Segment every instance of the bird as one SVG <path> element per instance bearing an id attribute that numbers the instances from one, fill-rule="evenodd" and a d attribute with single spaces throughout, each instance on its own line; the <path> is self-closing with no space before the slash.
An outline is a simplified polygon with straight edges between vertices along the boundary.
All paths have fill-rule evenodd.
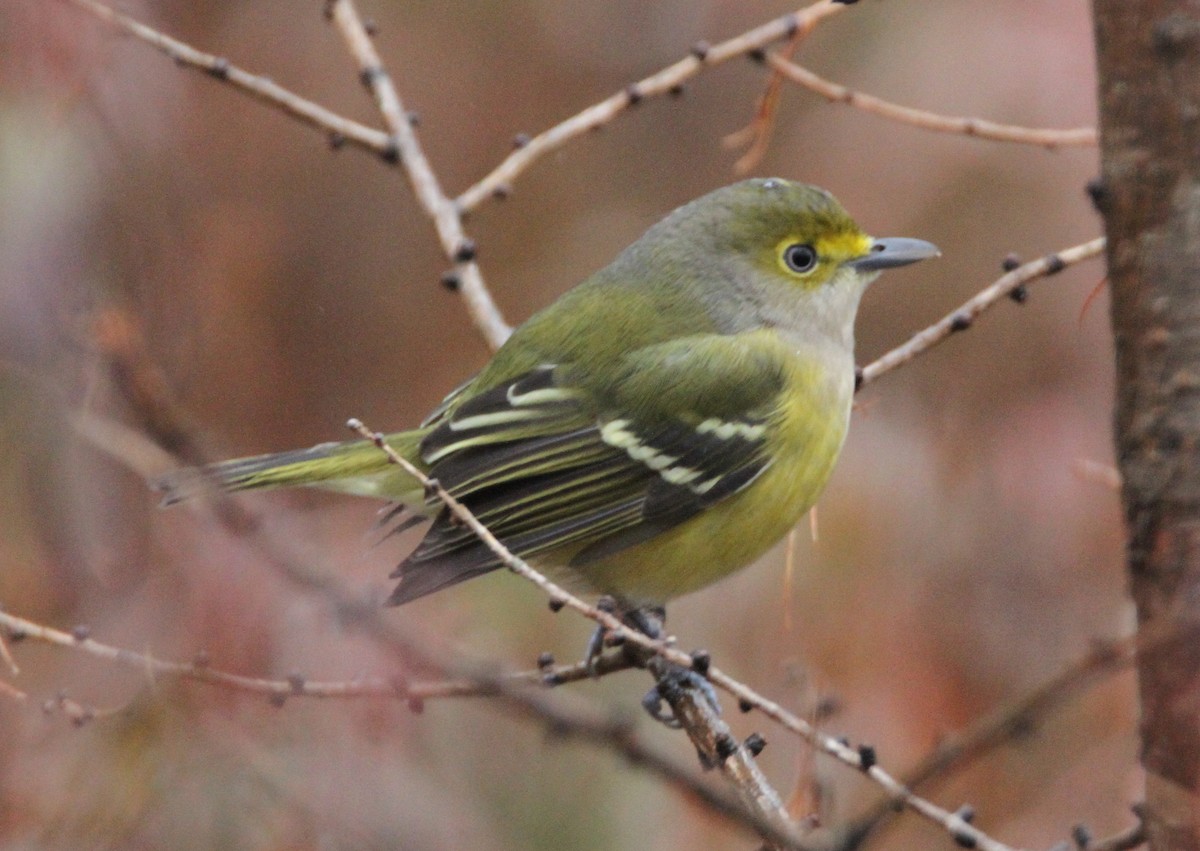
<path id="1" fill-rule="evenodd" d="M 751 563 L 783 537 L 815 502 L 829 479 L 847 433 L 855 387 L 854 322 L 862 294 L 881 272 L 939 255 L 934 244 L 911 238 L 871 238 L 825 189 L 780 178 L 753 178 L 717 189 L 671 212 L 596 272 L 520 325 L 477 374 L 451 392 L 417 428 L 387 435 L 384 441 L 467 507 L 509 550 L 574 589 L 610 597 L 626 612 L 664 607 L 667 601 L 709 585 Z M 168 506 L 213 485 L 227 491 L 308 486 L 390 501 L 412 521 L 429 521 L 425 535 L 390 577 L 398 581 L 387 602 L 402 605 L 500 567 L 502 561 L 429 492 L 366 439 L 243 458 L 172 472 L 154 483 Z"/>

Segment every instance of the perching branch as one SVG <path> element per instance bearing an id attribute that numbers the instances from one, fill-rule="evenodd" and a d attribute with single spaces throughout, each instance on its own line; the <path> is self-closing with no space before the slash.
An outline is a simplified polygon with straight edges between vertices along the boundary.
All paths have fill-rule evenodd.
<path id="1" fill-rule="evenodd" d="M 875 750 L 867 746 L 857 748 L 821 733 L 809 722 L 797 716 L 711 665 L 702 663 L 703 674 L 714 684 L 737 698 L 742 710 L 758 709 L 826 754 L 849 766 L 862 771 L 880 786 L 894 803 L 910 809 L 943 828 L 959 843 L 986 851 L 1013 851 L 1009 847 L 978 829 L 960 814 L 945 809 L 917 795 L 877 764 Z M 470 511 L 435 480 L 430 478 L 388 446 L 382 433 L 373 432 L 359 420 L 351 419 L 348 424 L 350 428 L 377 445 L 390 461 L 405 470 L 477 536 L 511 571 L 535 584 L 545 592 L 557 608 L 570 607 L 600 624 L 627 643 L 632 643 L 682 668 L 697 670 L 697 658 L 675 649 L 673 639 L 658 641 L 630 628 L 611 614 L 588 604 L 551 581 L 508 550 Z M 741 776 L 728 765 L 728 757 L 720 764 L 732 783 L 743 783 Z"/>
<path id="2" fill-rule="evenodd" d="M 767 742 L 755 732 L 743 742 L 738 742 L 707 696 L 699 689 L 682 687 L 663 690 L 660 684 L 660 695 L 670 706 L 673 716 L 687 734 L 705 766 L 719 766 L 749 809 L 766 814 L 775 819 L 791 824 L 792 820 L 779 794 L 770 784 L 755 759 Z M 672 674 L 667 663 L 660 657 L 653 657 L 647 666 L 659 684 L 669 682 Z"/>
<path id="3" fill-rule="evenodd" d="M 291 583 L 328 601 L 346 628 L 356 630 L 399 659 L 454 680 L 467 680 L 479 695 L 494 697 L 521 715 L 544 725 L 553 735 L 599 744 L 625 756 L 629 762 L 653 773 L 684 794 L 700 800 L 707 809 L 750 828 L 766 841 L 782 848 L 805 850 L 804 838 L 797 827 L 747 807 L 737 795 L 713 785 L 674 759 L 641 741 L 628 718 L 607 716 L 591 710 L 573 710 L 547 698 L 541 691 L 496 670 L 496 664 L 463 659 L 443 648 L 435 651 L 395 621 L 384 617 L 384 611 L 375 599 L 366 599 L 344 584 L 332 569 L 319 569 L 294 553 L 288 543 L 264 533 L 261 522 L 224 493 L 209 494 L 218 505 L 214 516 L 228 532 L 235 535 L 268 566 Z"/>

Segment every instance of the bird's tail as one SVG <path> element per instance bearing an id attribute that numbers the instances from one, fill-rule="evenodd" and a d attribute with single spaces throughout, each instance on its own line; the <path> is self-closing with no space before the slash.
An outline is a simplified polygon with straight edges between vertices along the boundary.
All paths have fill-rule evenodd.
<path id="1" fill-rule="evenodd" d="M 360 440 L 341 443 L 325 443 L 310 448 L 229 460 L 198 468 L 187 468 L 171 472 L 152 482 L 152 487 L 163 494 L 162 505 L 168 506 L 203 492 L 207 488 L 229 491 L 294 487 L 310 487 L 398 501 L 412 505 L 421 504 L 422 488 L 409 474 L 389 461 L 385 453 L 370 441 Z M 388 444 L 403 457 L 412 459 L 418 456 L 420 432 L 404 432 L 386 437 Z"/>

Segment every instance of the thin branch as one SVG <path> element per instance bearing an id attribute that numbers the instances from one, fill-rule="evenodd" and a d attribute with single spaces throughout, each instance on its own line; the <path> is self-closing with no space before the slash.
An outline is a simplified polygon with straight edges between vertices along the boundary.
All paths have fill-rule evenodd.
<path id="1" fill-rule="evenodd" d="M 882 375 L 906 363 L 956 332 L 966 330 L 981 313 L 1006 297 L 1010 297 L 1025 284 L 1035 279 L 1054 275 L 1068 267 L 1101 254 L 1105 246 L 1104 237 L 1093 240 L 1046 256 L 1013 269 L 974 296 L 954 311 L 862 369 L 859 387 L 865 386 Z"/>
<path id="2" fill-rule="evenodd" d="M 339 683 L 308 682 L 297 676 L 284 681 L 262 680 L 213 670 L 202 662 L 174 663 L 97 642 L 80 629 L 68 634 L 0 611 L 0 622 L 13 638 L 22 637 L 72 649 L 147 672 L 150 677 L 177 676 L 246 691 L 263 693 L 279 701 L 293 696 L 326 697 L 377 696 L 419 701 L 425 698 L 474 695 L 496 697 L 522 715 L 542 724 L 558 738 L 572 738 L 609 748 L 712 811 L 750 829 L 777 847 L 805 851 L 804 836 L 792 825 L 779 823 L 747 808 L 736 795 L 712 784 L 667 754 L 646 744 L 637 736 L 629 718 L 607 716 L 591 710 L 570 709 L 548 699 L 530 684 L 554 685 L 556 676 L 564 680 L 584 679 L 588 672 L 582 664 L 537 673 L 507 674 L 494 672 L 494 665 L 467 661 L 443 652 L 435 653 L 403 628 L 384 619 L 376 601 L 364 600 L 349 590 L 329 571 L 316 570 L 284 550 L 282 543 L 266 537 L 257 518 L 218 493 L 215 497 L 231 504 L 219 507 L 213 515 L 227 530 L 248 544 L 265 562 L 290 581 L 325 598 L 347 626 L 359 629 L 391 654 L 447 676 L 447 682 L 407 685 L 378 681 Z M 94 718 L 98 713 L 61 695 L 46 706 L 62 709 L 78 725 Z M 615 670 L 626 664 L 617 656 L 600 659 L 601 670 Z M 0 693 L 24 700 L 25 694 L 0 680 Z"/>
<path id="3" fill-rule="evenodd" d="M 603 720 L 593 721 L 575 713 L 570 714 L 558 707 L 530 701 L 515 705 L 543 723 L 550 722 L 552 730 L 566 738 L 576 738 L 612 748 L 624 754 L 629 761 L 652 772 L 680 791 L 697 799 L 709 810 L 751 828 L 773 848 L 809 851 L 803 832 L 793 823 L 773 819 L 755 808 L 748 807 L 740 798 L 723 788 L 705 782 L 673 759 L 649 747 L 633 734 L 631 725 Z"/>
<path id="4" fill-rule="evenodd" d="M 466 303 L 471 319 L 490 347 L 497 348 L 511 332 L 486 287 L 474 259 L 473 243 L 464 235 L 460 213 L 442 191 L 422 151 L 402 105 L 357 14 L 348 0 L 340 0 L 331 7 L 331 16 L 338 25 L 359 64 L 363 79 L 375 96 L 389 133 L 374 129 L 340 115 L 298 95 L 266 78 L 243 70 L 222 57 L 203 52 L 94 0 L 67 0 L 72 4 L 160 51 L 181 66 L 196 69 L 311 126 L 327 132 L 333 145 L 351 144 L 374 152 L 389 162 L 400 161 L 424 210 L 433 222 L 446 255 L 456 264 L 454 279 Z"/>
<path id="5" fill-rule="evenodd" d="M 11 675 L 16 676 L 20 674 L 20 669 L 12 655 L 4 636 L 1 632 L 0 634 L 0 658 L 8 668 Z M 4 613 L 0 611 L 0 616 Z"/>
<path id="6" fill-rule="evenodd" d="M 0 694 L 11 698 L 19 702 L 23 702 L 28 699 L 28 695 L 24 692 L 14 686 L 3 680 L 0 680 Z"/>
<path id="7" fill-rule="evenodd" d="M 402 678 L 362 677 L 347 681 L 313 681 L 297 673 L 281 679 L 251 677 L 213 668 L 204 653 L 191 662 L 164 661 L 149 654 L 105 644 L 80 633 L 68 633 L 0 610 L 0 624 L 11 637 L 65 647 L 113 663 L 141 671 L 151 680 L 184 679 L 208 683 L 239 691 L 261 694 L 278 701 L 293 697 L 328 698 L 389 698 L 414 703 L 441 698 L 482 696 L 495 693 L 470 679 L 426 682 L 406 682 Z M 610 654 L 598 659 L 593 670 L 583 663 L 547 667 L 504 675 L 504 680 L 513 686 L 556 686 L 606 675 L 634 667 L 622 654 Z"/>
<path id="8" fill-rule="evenodd" d="M 347 627 L 357 629 L 400 659 L 408 660 L 452 678 L 469 680 L 477 686 L 480 694 L 496 697 L 523 716 L 539 722 L 556 735 L 600 744 L 624 755 L 631 763 L 650 771 L 686 795 L 700 800 L 708 809 L 752 829 L 765 840 L 783 848 L 805 849 L 804 839 L 797 827 L 781 824 L 745 806 L 737 795 L 711 784 L 667 755 L 646 745 L 636 735 L 628 718 L 602 716 L 593 711 L 572 710 L 548 699 L 540 691 L 513 684 L 494 670 L 495 665 L 463 660 L 447 652 L 435 653 L 403 627 L 385 618 L 377 600 L 363 598 L 348 589 L 333 571 L 317 569 L 291 553 L 283 542 L 265 536 L 253 516 L 236 517 L 238 513 L 249 515 L 232 500 L 218 493 L 216 499 L 229 505 L 219 507 L 215 515 L 225 528 L 248 544 L 266 563 L 289 581 L 326 599 Z"/>
<path id="9" fill-rule="evenodd" d="M 767 151 L 776 122 L 783 88 L 783 75 L 773 69 L 766 85 L 757 100 L 754 117 L 747 126 L 722 138 L 722 145 L 728 149 L 746 146 L 744 153 L 735 163 L 733 169 L 735 174 L 744 175 L 756 168 Z M 778 54 L 790 58 L 815 27 L 817 20 L 810 20 L 806 26 L 798 30 Z"/>
<path id="10" fill-rule="evenodd" d="M 809 29 L 821 20 L 843 11 L 847 7 L 832 0 L 822 0 L 793 13 L 783 16 L 716 45 L 697 44 L 690 55 L 635 83 L 525 141 L 490 173 L 458 196 L 457 207 L 468 212 L 498 193 L 507 194 L 515 180 L 535 162 L 573 139 L 608 123 L 629 108 L 639 104 L 647 97 L 669 94 L 706 69 L 762 49 L 769 44 L 791 37 L 800 30 Z"/>
<path id="11" fill-rule="evenodd" d="M 373 432 L 359 420 L 350 420 L 349 427 L 380 448 L 391 463 L 401 467 L 470 529 L 513 572 L 534 583 L 546 593 L 554 604 L 571 608 L 596 621 L 612 635 L 628 645 L 635 645 L 661 659 L 689 670 L 696 668 L 696 658 L 672 648 L 672 640 L 657 640 L 629 627 L 610 612 L 589 604 L 551 581 L 514 554 L 465 506 L 435 480 L 429 477 L 388 445 L 381 433 Z M 764 819 L 785 825 L 787 830 L 797 829 L 787 815 L 781 799 L 758 769 L 748 749 L 737 745 L 728 728 L 708 705 L 707 696 L 682 686 L 675 695 L 667 696 L 678 719 L 684 726 L 707 764 L 720 767 L 725 776 L 738 791 L 746 805 Z M 665 670 L 658 670 L 655 677 L 661 682 Z"/>
<path id="12" fill-rule="evenodd" d="M 1086 846 L 1084 851 L 1129 851 L 1147 843 L 1149 838 L 1147 833 L 1145 821 L 1138 812 L 1139 822 L 1127 829 L 1104 839 L 1090 842 Z M 1135 807 L 1136 813 L 1141 807 Z"/>
<path id="13" fill-rule="evenodd" d="M 780 796 L 765 777 L 755 758 L 765 744 L 761 736 L 753 735 L 744 742 L 738 742 L 708 697 L 696 688 L 681 688 L 665 690 L 660 689 L 659 695 L 670 705 L 673 716 L 688 735 L 705 766 L 719 766 L 747 807 L 783 824 L 795 825 Z M 653 657 L 647 666 L 661 684 L 672 675 L 669 665 L 662 657 Z"/>
<path id="14" fill-rule="evenodd" d="M 1132 635 L 1110 642 L 1096 643 L 1088 653 L 1039 686 L 960 731 L 944 738 L 919 764 L 905 774 L 903 784 L 914 790 L 947 780 L 955 773 L 964 769 L 995 749 L 1028 733 L 1038 719 L 1106 676 L 1129 668 L 1135 661 L 1139 638 Z M 858 847 L 867 836 L 876 831 L 896 814 L 890 802 L 884 802 L 839 830 L 848 847 Z"/>
<path id="15" fill-rule="evenodd" d="M 222 57 L 200 51 L 128 16 L 94 0 L 66 0 L 75 6 L 90 13 L 110 25 L 159 50 L 178 65 L 199 70 L 219 81 L 226 83 L 259 101 L 276 108 L 308 125 L 327 132 L 336 144 L 351 144 L 380 155 L 386 155 L 392 145 L 388 134 L 342 116 L 296 94 L 265 77 L 247 72 Z"/>
<path id="16" fill-rule="evenodd" d="M 853 90 L 828 80 L 782 56 L 772 55 L 767 58 L 772 68 L 788 79 L 818 94 L 832 102 L 841 103 L 890 120 L 933 131 L 969 136 L 994 141 L 1027 144 L 1053 149 L 1061 147 L 1096 147 L 1097 133 L 1094 127 L 1082 127 L 1062 130 L 1058 129 L 1034 128 L 1002 124 L 978 118 L 952 117 L 901 105 L 867 94 Z"/>
<path id="17" fill-rule="evenodd" d="M 1138 640 L 1136 636 L 1129 636 L 1118 640 L 1094 644 L 1090 652 L 1035 689 L 991 713 L 958 734 L 944 738 L 925 759 L 906 775 L 905 782 L 913 789 L 944 778 L 951 767 L 961 768 L 971 764 L 987 753 L 1028 731 L 1038 718 L 1104 677 L 1130 667 L 1135 662 Z"/>
<path id="18" fill-rule="evenodd" d="M 435 225 L 443 250 L 455 266 L 454 274 L 458 290 L 464 299 L 473 322 L 491 348 L 499 348 L 511 331 L 485 285 L 478 266 L 474 261 L 475 251 L 474 242 L 467 237 L 463 229 L 461 210 L 444 192 L 426 157 L 393 83 L 352 0 L 335 0 L 328 6 L 330 15 L 358 65 L 363 82 L 370 89 L 392 139 L 393 148 L 418 200 Z"/>
<path id="19" fill-rule="evenodd" d="M 1010 847 L 992 838 L 962 817 L 918 796 L 876 763 L 873 748 L 857 748 L 820 733 L 811 723 L 797 716 L 709 664 L 703 674 L 714 684 L 736 697 L 744 710 L 756 708 L 825 753 L 845 764 L 863 772 L 877 783 L 893 801 L 910 809 L 945 829 L 958 843 L 985 851 L 1013 851 Z M 378 446 L 392 462 L 405 470 L 465 525 L 513 572 L 534 583 L 546 593 L 554 605 L 571 608 L 599 623 L 615 635 L 685 669 L 695 669 L 695 658 L 674 648 L 673 639 L 658 641 L 628 627 L 613 615 L 588 604 L 549 580 L 511 552 L 468 509 L 441 486 L 397 453 L 385 442 L 384 435 L 370 430 L 359 420 L 351 419 L 348 426 Z M 732 779 L 737 776 L 727 771 L 726 776 Z"/>

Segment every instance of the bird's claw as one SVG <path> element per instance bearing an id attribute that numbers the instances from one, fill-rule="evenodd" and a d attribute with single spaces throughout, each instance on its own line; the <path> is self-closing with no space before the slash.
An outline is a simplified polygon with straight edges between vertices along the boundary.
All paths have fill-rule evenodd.
<path id="1" fill-rule="evenodd" d="M 715 690 L 708 678 L 697 672 L 665 661 L 661 666 L 653 666 L 657 681 L 656 685 L 641 699 L 642 706 L 653 719 L 672 729 L 680 728 L 681 723 L 673 708 L 685 690 L 700 694 L 717 716 L 721 716 L 721 707 Z M 663 711 L 665 703 L 668 711 Z"/>
<path id="2" fill-rule="evenodd" d="M 585 652 L 584 663 L 590 677 L 597 675 L 597 664 L 604 651 L 607 631 L 603 625 L 598 625 L 594 631 L 588 641 Z"/>

